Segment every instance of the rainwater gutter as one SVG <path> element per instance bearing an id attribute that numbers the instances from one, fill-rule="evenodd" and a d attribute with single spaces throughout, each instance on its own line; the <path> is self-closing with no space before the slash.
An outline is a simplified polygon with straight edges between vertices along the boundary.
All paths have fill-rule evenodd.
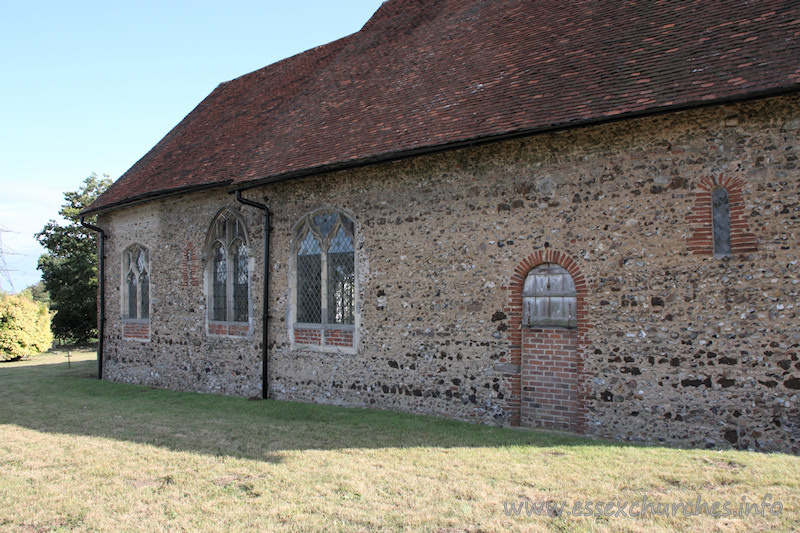
<path id="1" fill-rule="evenodd" d="M 99 300 L 100 298 L 98 313 L 98 349 L 97 353 L 98 363 L 98 379 L 103 380 L 103 366 L 104 336 L 105 324 L 106 320 L 104 311 L 105 309 L 105 280 L 104 276 L 105 264 L 105 232 L 100 228 L 85 221 L 85 217 L 81 217 L 80 222 L 81 226 L 99 234 L 98 270 Z"/>

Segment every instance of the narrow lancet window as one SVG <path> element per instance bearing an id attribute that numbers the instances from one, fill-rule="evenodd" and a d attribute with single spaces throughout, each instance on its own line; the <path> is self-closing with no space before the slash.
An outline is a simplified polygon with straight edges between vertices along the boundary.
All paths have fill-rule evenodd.
<path id="1" fill-rule="evenodd" d="M 730 255 L 731 251 L 731 226 L 729 200 L 729 196 L 728 192 L 725 188 L 720 187 L 713 189 L 712 196 L 712 212 L 714 255 Z"/>

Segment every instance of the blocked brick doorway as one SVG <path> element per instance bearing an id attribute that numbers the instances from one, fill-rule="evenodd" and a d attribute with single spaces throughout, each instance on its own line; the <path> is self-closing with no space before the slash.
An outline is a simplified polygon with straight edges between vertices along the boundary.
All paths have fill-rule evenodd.
<path id="1" fill-rule="evenodd" d="M 580 433 L 586 431 L 587 411 L 587 379 L 584 368 L 586 334 L 591 325 L 587 320 L 586 308 L 587 284 L 575 260 L 564 252 L 542 249 L 531 254 L 517 265 L 506 288 L 509 297 L 506 309 L 510 344 L 509 357 L 501 362 L 516 370 L 507 376 L 506 386 L 508 391 L 506 402 L 509 424 L 564 430 Z"/>
<path id="2" fill-rule="evenodd" d="M 526 426 L 575 431 L 579 430 L 578 337 L 577 330 L 524 328 L 523 333 L 521 375 L 521 425 Z"/>

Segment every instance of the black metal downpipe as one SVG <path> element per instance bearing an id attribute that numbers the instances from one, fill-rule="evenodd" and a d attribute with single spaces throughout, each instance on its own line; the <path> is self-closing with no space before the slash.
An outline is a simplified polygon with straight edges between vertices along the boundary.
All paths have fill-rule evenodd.
<path id="1" fill-rule="evenodd" d="M 105 239 L 105 232 L 100 228 L 85 221 L 84 217 L 80 218 L 80 225 L 99 234 L 98 274 L 100 301 L 98 313 L 98 333 L 99 337 L 98 344 L 98 379 L 102 380 L 103 372 L 103 359 L 105 319 L 105 281 L 104 277 L 105 257 L 104 249 Z"/>
<path id="2" fill-rule="evenodd" d="M 268 308 L 269 286 L 269 269 L 270 251 L 269 247 L 270 225 L 270 212 L 268 207 L 264 204 L 256 202 L 241 197 L 241 190 L 235 190 L 235 196 L 237 201 L 243 204 L 262 210 L 264 214 L 264 273 L 262 305 L 262 329 L 262 399 L 269 399 L 268 368 Z"/>

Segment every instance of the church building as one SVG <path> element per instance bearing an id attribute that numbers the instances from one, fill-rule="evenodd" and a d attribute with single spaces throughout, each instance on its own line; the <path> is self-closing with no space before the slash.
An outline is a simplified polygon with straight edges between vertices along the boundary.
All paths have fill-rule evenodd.
<path id="1" fill-rule="evenodd" d="M 187 391 L 397 410 L 481 423 L 548 428 L 628 441 L 800 453 L 800 3 L 780 0 L 655 2 L 608 0 L 388 0 L 358 32 L 221 84 L 83 213 L 101 234 L 101 379 Z"/>

